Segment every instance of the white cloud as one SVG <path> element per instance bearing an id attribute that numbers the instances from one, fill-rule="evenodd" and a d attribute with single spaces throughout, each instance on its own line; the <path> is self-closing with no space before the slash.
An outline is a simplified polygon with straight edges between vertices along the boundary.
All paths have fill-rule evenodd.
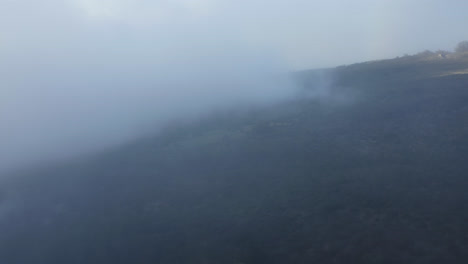
<path id="1" fill-rule="evenodd" d="M 0 106 L 0 169 L 26 163 L 72 156 L 84 152 L 93 151 L 137 137 L 150 127 L 159 128 L 169 120 L 202 115 L 214 109 L 239 105 L 247 105 L 272 102 L 288 95 L 290 90 L 284 79 L 274 77 L 287 71 L 279 60 L 266 49 L 259 49 L 250 45 L 231 29 L 231 25 L 218 19 L 211 24 L 197 17 L 206 2 L 152 3 L 146 0 L 135 3 L 129 1 L 97 2 L 88 5 L 86 13 L 74 6 L 59 5 L 55 0 L 46 0 L 44 5 L 33 4 L 41 12 L 32 12 L 31 7 L 15 4 L 20 13 L 31 13 L 35 19 L 25 20 L 15 17 L 8 19 L 15 32 L 4 40 L 10 44 L 8 50 L 1 51 L 3 59 L 0 64 L 4 76 L 0 80 L 1 94 L 6 102 Z M 152 16 L 154 10 L 163 10 L 167 16 L 164 22 Z M 193 12 L 195 16 L 183 16 L 187 12 Z M 148 15 L 144 20 L 136 15 Z"/>

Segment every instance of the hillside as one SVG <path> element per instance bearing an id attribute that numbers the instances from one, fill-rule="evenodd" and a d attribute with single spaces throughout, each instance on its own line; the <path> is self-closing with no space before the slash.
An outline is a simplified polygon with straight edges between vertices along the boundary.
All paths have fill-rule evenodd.
<path id="1" fill-rule="evenodd" d="M 0 263 L 16 264 L 33 263 L 149 263 L 224 263 L 228 264 L 273 263 L 466 263 L 468 259 L 468 125 L 468 56 L 461 54 L 440 57 L 434 53 L 296 73 L 295 77 L 304 90 L 304 96 L 281 104 L 237 113 L 224 113 L 184 125 L 174 126 L 155 136 L 145 138 L 92 157 L 4 178 L 0 186 Z"/>

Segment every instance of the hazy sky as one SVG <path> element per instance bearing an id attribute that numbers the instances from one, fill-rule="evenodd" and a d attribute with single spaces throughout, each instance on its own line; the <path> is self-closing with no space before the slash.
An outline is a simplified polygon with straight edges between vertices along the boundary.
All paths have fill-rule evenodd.
<path id="1" fill-rule="evenodd" d="M 164 40 L 168 37 L 177 38 L 183 42 L 187 39 L 210 37 L 214 38 L 220 33 L 220 43 L 233 45 L 237 44 L 254 46 L 260 49 L 267 49 L 286 61 L 287 65 L 294 69 L 316 67 L 333 66 L 372 59 L 386 58 L 428 49 L 452 49 L 456 43 L 468 37 L 466 33 L 468 2 L 456 0 L 437 1 L 433 0 L 358 0 L 354 1 L 334 0 L 322 1 L 300 0 L 145 0 L 48 0 L 42 1 L 24 0 L 0 0 L 1 46 L 2 50 L 19 49 L 30 44 L 20 42 L 52 41 L 65 41 L 84 27 L 96 34 L 114 34 L 114 39 L 121 41 L 142 34 L 160 36 L 157 44 L 161 50 L 172 49 L 174 39 Z"/>
<path id="2" fill-rule="evenodd" d="M 31 161 L 63 156 L 99 148 L 127 140 L 138 134 L 142 127 L 157 126 L 171 119 L 198 115 L 227 106 L 269 103 L 291 95 L 291 87 L 282 74 L 292 70 L 333 66 L 374 59 L 387 58 L 428 49 L 453 49 L 457 42 L 468 38 L 466 34 L 468 2 L 463 1 L 399 0 L 318 1 L 294 0 L 240 0 L 234 1 L 204 0 L 0 0 L 0 169 Z"/>

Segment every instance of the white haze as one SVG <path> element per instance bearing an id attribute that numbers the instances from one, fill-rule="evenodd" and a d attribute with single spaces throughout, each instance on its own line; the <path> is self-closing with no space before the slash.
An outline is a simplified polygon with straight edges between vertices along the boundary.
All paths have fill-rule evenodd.
<path id="1" fill-rule="evenodd" d="M 428 49 L 449 49 L 463 38 L 468 17 L 464 12 L 468 6 L 464 1 L 388 0 L 360 0 L 351 2 L 340 0 L 321 1 L 285 0 L 269 1 L 263 0 L 55 0 L 0 0 L 0 171 L 9 168 L 25 166 L 33 162 L 71 157 L 78 154 L 101 149 L 136 138 L 149 128 L 157 129 L 170 120 L 191 117 L 198 117 L 221 108 L 273 103 L 292 95 L 293 89 L 284 74 L 295 69 L 328 66 L 400 55 Z"/>
<path id="2" fill-rule="evenodd" d="M 161 7 L 161 14 L 171 17 L 151 17 L 152 12 L 138 16 L 145 8 L 132 6 L 131 2 L 119 1 L 134 8 L 139 12 L 127 14 L 122 10 L 108 10 L 104 7 L 92 6 L 92 1 L 63 3 L 48 0 L 26 3 L 10 2 L 5 5 L 1 15 L 8 16 L 12 13 L 26 18 L 10 18 L 11 24 L 2 28 L 7 34 L 1 50 L 0 145 L 0 170 L 23 166 L 40 161 L 48 161 L 97 150 L 135 138 L 145 132 L 150 127 L 156 130 L 170 120 L 198 116 L 220 108 L 270 103 L 289 96 L 293 92 L 285 74 L 288 70 L 279 59 L 267 50 L 239 41 L 234 30 L 228 23 L 219 24 L 202 19 L 198 15 L 209 10 L 190 9 L 193 3 L 182 1 L 175 7 Z M 147 6 L 156 12 L 155 6 Z"/>

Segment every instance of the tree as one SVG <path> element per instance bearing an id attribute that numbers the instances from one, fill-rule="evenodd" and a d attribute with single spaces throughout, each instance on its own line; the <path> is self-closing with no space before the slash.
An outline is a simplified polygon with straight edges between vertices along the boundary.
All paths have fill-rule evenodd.
<path id="1" fill-rule="evenodd" d="M 458 44 L 455 49 L 455 52 L 459 53 L 468 52 L 468 41 L 463 41 L 459 43 Z"/>

